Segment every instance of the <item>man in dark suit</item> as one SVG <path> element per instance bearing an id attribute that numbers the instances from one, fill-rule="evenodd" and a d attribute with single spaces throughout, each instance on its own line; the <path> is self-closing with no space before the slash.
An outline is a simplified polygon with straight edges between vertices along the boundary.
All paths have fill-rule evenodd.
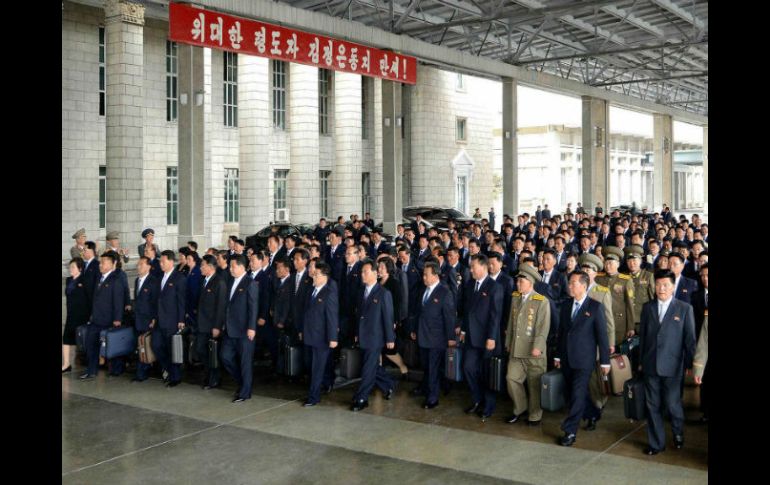
<path id="1" fill-rule="evenodd" d="M 100 332 L 111 327 L 119 327 L 122 322 L 125 303 L 125 289 L 123 285 L 123 281 L 118 274 L 115 267 L 119 256 L 113 250 L 100 255 L 98 266 L 101 274 L 93 293 L 91 319 L 87 328 L 86 343 L 86 352 L 88 363 L 87 371 L 81 375 L 79 379 L 89 379 L 97 376 L 100 348 Z"/>
<path id="2" fill-rule="evenodd" d="M 461 320 L 462 338 L 465 343 L 463 369 L 464 377 L 470 388 L 473 400 L 473 404 L 465 410 L 466 414 L 478 413 L 484 419 L 490 417 L 494 411 L 496 400 L 496 393 L 488 389 L 488 376 L 489 362 L 492 356 L 500 352 L 500 326 L 503 299 L 501 287 L 488 276 L 488 258 L 482 254 L 472 255 L 470 269 L 473 279 L 466 283 L 459 313 Z"/>
<path id="3" fill-rule="evenodd" d="M 610 369 L 608 340 L 604 310 L 601 304 L 588 296 L 587 291 L 590 281 L 588 274 L 582 271 L 574 271 L 569 278 L 568 289 L 571 296 L 562 307 L 559 323 L 560 327 L 556 355 L 554 361 L 555 367 L 561 368 L 565 378 L 569 407 L 569 415 L 562 423 L 561 428 L 565 433 L 559 443 L 563 446 L 571 446 L 576 441 L 576 434 L 581 418 L 591 418 L 599 415 L 599 411 L 591 401 L 589 391 L 589 380 L 596 366 L 596 349 L 599 348 L 599 360 L 603 374 L 607 375 Z"/>
<path id="4" fill-rule="evenodd" d="M 339 321 L 340 330 L 339 337 L 343 346 L 348 346 L 352 344 L 353 327 L 356 325 L 355 320 L 355 308 L 358 303 L 362 286 L 361 279 L 361 264 L 359 260 L 359 254 L 355 245 L 345 247 L 345 265 L 343 269 L 343 273 L 339 282 L 339 300 L 340 304 Z"/>
<path id="5" fill-rule="evenodd" d="M 414 260 L 408 247 L 402 246 L 398 249 L 399 264 L 397 266 L 401 271 L 408 284 L 407 299 L 408 312 L 407 317 L 412 320 L 417 312 L 417 305 L 419 301 L 418 290 L 421 280 L 421 273 L 413 262 Z"/>
<path id="6" fill-rule="evenodd" d="M 376 260 L 378 255 L 383 252 L 389 252 L 390 246 L 387 242 L 382 239 L 382 229 L 378 228 L 374 228 L 372 231 L 371 240 L 372 238 L 369 254 L 372 259 Z"/>
<path id="7" fill-rule="evenodd" d="M 153 245 L 146 247 L 143 255 L 148 257 L 150 264 L 150 272 L 159 282 L 163 275 L 163 272 L 160 267 L 160 261 L 156 249 L 157 248 Z"/>
<path id="8" fill-rule="evenodd" d="M 281 238 L 276 234 L 272 234 L 268 237 L 267 244 L 269 251 L 270 267 L 274 269 L 276 259 L 282 257 L 286 255 L 286 248 L 281 243 Z"/>
<path id="9" fill-rule="evenodd" d="M 276 257 L 273 262 L 274 272 L 272 283 L 272 290 L 270 300 L 270 317 L 268 323 L 277 337 L 275 341 L 270 343 L 273 360 L 273 364 L 277 365 L 278 349 L 279 344 L 282 335 L 290 335 L 291 330 L 290 325 L 292 299 L 294 291 L 294 285 L 290 277 L 290 267 L 287 260 L 280 257 Z"/>
<path id="10" fill-rule="evenodd" d="M 422 271 L 422 267 L 425 261 L 425 258 L 431 254 L 430 250 L 428 247 L 428 238 L 427 234 L 420 234 L 418 238 L 418 242 L 417 247 L 414 248 L 412 256 L 413 263 L 416 265 L 416 269 L 420 272 Z"/>
<path id="11" fill-rule="evenodd" d="M 556 252 L 551 249 L 546 249 L 543 254 L 543 263 L 544 271 L 541 272 L 542 280 L 535 283 L 534 287 L 537 292 L 547 297 L 550 305 L 550 326 L 547 345 L 550 355 L 554 355 L 556 348 L 560 314 L 560 311 L 563 304 L 569 297 L 567 289 L 567 275 L 556 268 Z M 566 269 L 566 256 L 564 259 Z"/>
<path id="12" fill-rule="evenodd" d="M 662 412 L 663 405 L 670 414 L 674 445 L 679 450 L 684 445 L 683 430 L 684 415 L 681 398 L 681 385 L 685 370 L 691 370 L 695 351 L 695 326 L 692 305 L 674 298 L 675 275 L 670 271 L 663 270 L 655 272 L 655 290 L 657 298 L 643 305 L 640 326 L 640 343 L 641 365 L 645 386 L 645 397 L 648 416 L 647 431 L 649 445 L 644 452 L 649 455 L 654 455 L 665 449 L 665 433 Z"/>
<path id="13" fill-rule="evenodd" d="M 503 333 L 507 327 L 508 319 L 510 315 L 512 299 L 512 293 L 516 290 L 516 286 L 512 277 L 502 271 L 503 257 L 501 253 L 493 252 L 488 256 L 489 277 L 495 281 L 501 288 L 502 302 L 502 310 L 500 313 L 500 338 L 499 342 L 504 342 Z"/>
<path id="14" fill-rule="evenodd" d="M 305 408 L 316 405 L 320 400 L 321 389 L 329 390 L 332 386 L 334 381 L 333 367 L 329 366 L 331 349 L 337 348 L 338 343 L 338 291 L 330 280 L 331 272 L 331 267 L 324 262 L 320 261 L 315 264 L 315 270 L 312 280 L 312 291 L 306 295 L 305 313 L 299 328 L 299 335 L 305 346 L 306 354 L 309 358 L 311 381 L 308 396 L 304 403 Z"/>
<path id="15" fill-rule="evenodd" d="M 223 278 L 216 274 L 216 258 L 211 255 L 204 255 L 200 265 L 201 273 L 203 278 L 202 287 L 197 305 L 198 312 L 197 331 L 195 343 L 197 355 L 204 365 L 205 374 L 202 385 L 203 389 L 207 390 L 220 385 L 220 368 L 211 368 L 209 360 L 209 339 L 219 339 L 225 323 L 227 305 L 228 299 L 227 284 Z"/>
<path id="16" fill-rule="evenodd" d="M 92 241 L 86 241 L 84 247 L 83 255 L 84 265 L 82 281 L 85 287 L 86 293 L 90 301 L 93 301 L 94 292 L 101 276 L 100 269 L 100 261 L 96 257 L 96 244 Z"/>
<path id="17" fill-rule="evenodd" d="M 230 269 L 233 280 L 228 290 L 228 300 L 225 319 L 225 334 L 223 339 L 221 357 L 224 367 L 236 381 L 238 389 L 232 401 L 233 403 L 242 402 L 251 397 L 253 374 L 252 365 L 256 332 L 258 308 L 258 286 L 246 276 L 246 258 L 242 255 L 235 255 L 230 262 Z M 284 260 L 281 264 L 286 265 Z"/>
<path id="18" fill-rule="evenodd" d="M 549 219 L 551 218 L 551 212 L 549 208 L 548 209 L 548 204 L 545 204 L 544 208 L 542 211 L 542 220 Z"/>
<path id="19" fill-rule="evenodd" d="M 140 256 L 137 265 L 138 276 L 135 281 L 135 286 L 133 307 L 135 318 L 135 328 L 137 333 L 144 333 L 155 327 L 158 317 L 158 300 L 160 288 L 159 283 L 161 281 L 151 274 L 151 267 L 149 258 L 145 256 Z M 137 360 L 137 368 L 136 375 L 131 382 L 140 382 L 147 379 L 151 364 L 145 364 Z"/>
<path id="20" fill-rule="evenodd" d="M 358 317 L 354 329 L 354 340 L 359 343 L 362 353 L 362 360 L 361 383 L 353 399 L 352 411 L 360 411 L 368 406 L 368 397 L 375 385 L 383 392 L 385 399 L 389 400 L 392 396 L 394 384 L 391 378 L 384 370 L 380 364 L 380 357 L 383 347 L 390 349 L 395 348 L 394 315 L 393 303 L 391 294 L 377 283 L 377 274 L 374 262 L 367 258 L 361 264 L 361 279 L 364 286 L 361 291 L 356 313 Z"/>
<path id="21" fill-rule="evenodd" d="M 454 270 L 456 290 L 455 308 L 457 308 L 459 299 L 462 293 L 462 289 L 465 283 L 471 279 L 470 272 L 460 261 L 460 249 L 455 247 L 450 247 L 447 251 L 447 264 Z"/>
<path id="22" fill-rule="evenodd" d="M 322 249 L 326 244 L 326 240 L 330 232 L 330 229 L 327 225 L 326 219 L 322 217 L 316 227 L 313 231 L 313 237 L 321 243 Z"/>
<path id="23" fill-rule="evenodd" d="M 302 322 L 310 293 L 313 291 L 313 280 L 307 271 L 307 267 L 310 257 L 309 252 L 303 248 L 299 248 L 294 251 L 294 266 L 295 270 L 291 275 L 290 279 L 292 291 L 291 317 L 290 322 L 292 338 L 299 342 L 298 335 L 303 325 Z"/>
<path id="24" fill-rule="evenodd" d="M 440 281 L 438 264 L 432 261 L 427 261 L 423 270 L 423 284 L 425 288 L 418 307 L 414 325 L 410 330 L 410 337 L 418 342 L 420 349 L 420 359 L 424 372 L 422 381 L 418 389 L 426 397 L 422 405 L 426 409 L 434 409 L 438 404 L 440 381 L 443 376 L 442 370 L 447 346 L 456 346 L 456 338 L 454 329 L 456 320 L 454 301 L 448 288 Z"/>
<path id="25" fill-rule="evenodd" d="M 433 250 L 435 257 L 438 261 L 440 274 L 440 281 L 445 284 L 450 291 L 454 304 L 456 305 L 458 289 L 456 270 L 448 262 L 446 257 L 448 253 L 442 247 L 438 247 Z"/>
<path id="26" fill-rule="evenodd" d="M 325 254 L 325 261 L 332 269 L 331 277 L 339 284 L 345 272 L 345 247 L 342 243 L 342 230 L 334 230 L 329 233 L 329 239 L 330 243 Z"/>
<path id="27" fill-rule="evenodd" d="M 163 274 L 160 284 L 160 291 L 158 301 L 158 320 L 157 327 L 153 334 L 152 344 L 153 350 L 164 371 L 168 372 L 167 387 L 173 387 L 181 383 L 181 364 L 175 364 L 171 363 L 172 349 L 172 336 L 185 328 L 186 284 L 186 277 L 174 268 L 175 262 L 175 253 L 171 250 L 166 250 L 161 253 L 160 264 Z"/>
<path id="28" fill-rule="evenodd" d="M 696 281 L 686 277 L 682 274 L 685 259 L 679 252 L 671 252 L 669 255 L 669 268 L 674 275 L 675 278 L 674 291 L 675 298 L 686 303 L 691 304 L 693 295 L 697 292 L 698 286 Z"/>

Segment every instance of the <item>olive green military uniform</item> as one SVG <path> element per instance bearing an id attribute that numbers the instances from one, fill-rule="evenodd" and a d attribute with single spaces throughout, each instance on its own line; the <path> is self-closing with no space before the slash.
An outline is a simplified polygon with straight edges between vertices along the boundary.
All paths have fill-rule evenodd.
<path id="1" fill-rule="evenodd" d="M 529 421 L 541 421 L 542 411 L 540 399 L 540 380 L 547 367 L 546 342 L 550 327 L 550 304 L 546 297 L 532 290 L 526 299 L 518 290 L 512 293 L 511 310 L 507 327 L 506 348 L 510 353 L 507 371 L 507 387 L 514 404 L 514 414 L 519 415 L 529 410 Z M 517 277 L 525 277 L 534 283 L 540 278 L 535 269 L 523 264 Z M 541 355 L 537 358 L 532 356 L 533 349 L 540 349 Z M 529 400 L 523 384 L 525 379 L 528 384 Z"/>
<path id="2" fill-rule="evenodd" d="M 640 326 L 641 311 L 644 304 L 655 298 L 654 281 L 654 273 L 645 269 L 640 269 L 638 273 L 630 273 L 634 287 L 634 329 L 636 334 L 639 334 Z M 642 259 L 644 255 L 644 251 L 642 247 L 638 245 L 631 245 L 623 250 L 627 260 L 633 258 Z"/>
<path id="3" fill-rule="evenodd" d="M 599 284 L 609 288 L 612 301 L 612 311 L 614 323 L 614 342 L 610 344 L 617 346 L 624 341 L 628 332 L 635 329 L 634 304 L 634 287 L 632 279 L 629 275 L 618 273 L 612 275 L 602 272 L 596 274 L 595 281 Z M 606 248 L 607 253 L 605 257 L 605 261 L 610 260 L 621 262 L 624 253 L 619 248 L 610 246 Z"/>
<path id="4" fill-rule="evenodd" d="M 609 289 L 608 288 L 597 283 L 595 283 L 588 292 L 588 296 L 593 299 L 602 304 L 607 322 L 607 330 L 609 346 L 614 346 L 613 337 L 615 333 L 614 331 L 615 327 L 612 311 L 612 301 Z"/>
<path id="5" fill-rule="evenodd" d="M 695 355 L 693 361 L 693 376 L 695 377 L 702 378 L 706 367 L 708 356 L 708 310 L 706 310 L 702 327 L 696 349 Z"/>
<path id="6" fill-rule="evenodd" d="M 70 254 L 72 259 L 77 258 L 83 258 L 84 247 L 78 246 L 76 243 L 70 250 Z M 76 239 L 81 236 L 85 234 L 85 229 L 81 228 L 72 235 L 72 239 Z"/>

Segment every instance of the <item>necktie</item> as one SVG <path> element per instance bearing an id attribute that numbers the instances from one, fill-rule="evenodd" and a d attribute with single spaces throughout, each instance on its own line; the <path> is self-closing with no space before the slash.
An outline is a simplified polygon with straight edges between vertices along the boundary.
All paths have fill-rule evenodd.
<path id="1" fill-rule="evenodd" d="M 348 266 L 347 275 L 349 275 L 352 269 L 352 266 Z"/>
<path id="2" fill-rule="evenodd" d="M 103 275 L 100 280 L 99 286 L 100 284 L 100 286 L 104 283 L 105 277 L 104 275 Z"/>
<path id="3" fill-rule="evenodd" d="M 577 301 L 575 301 L 571 317 L 572 320 L 574 320 L 577 314 L 580 307 L 580 303 Z"/>
<path id="4" fill-rule="evenodd" d="M 296 274 L 295 285 L 295 294 L 297 293 L 300 282 L 301 274 L 299 273 Z"/>
<path id="5" fill-rule="evenodd" d="M 317 296 L 318 292 L 318 288 L 315 288 L 312 294 L 311 299 L 313 299 Z"/>
<path id="6" fill-rule="evenodd" d="M 422 300 L 422 303 L 424 306 L 427 301 L 428 301 L 430 292 L 430 288 L 426 288 L 426 290 L 424 296 Z"/>
<path id="7" fill-rule="evenodd" d="M 476 284 L 476 287 L 475 292 L 478 292 L 480 288 L 481 284 L 481 283 L 479 280 Z"/>
<path id="8" fill-rule="evenodd" d="M 705 305 L 706 308 L 708 308 L 708 292 L 706 291 L 704 295 Z"/>
<path id="9" fill-rule="evenodd" d="M 366 301 L 368 298 L 370 292 L 370 288 L 368 286 L 365 291 L 364 297 L 364 301 Z"/>
<path id="10" fill-rule="evenodd" d="M 542 282 L 546 282 L 546 283 L 548 282 L 548 278 L 549 274 L 548 273 L 544 273 L 543 275 Z"/>
<path id="11" fill-rule="evenodd" d="M 664 315 L 664 306 L 662 302 L 659 305 L 659 323 L 662 323 Z"/>

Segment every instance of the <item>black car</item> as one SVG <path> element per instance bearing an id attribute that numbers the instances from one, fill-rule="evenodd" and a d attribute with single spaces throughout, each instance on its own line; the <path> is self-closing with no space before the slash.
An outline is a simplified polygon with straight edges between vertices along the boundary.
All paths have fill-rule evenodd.
<path id="1" fill-rule="evenodd" d="M 458 225 L 462 225 L 475 222 L 476 220 L 460 211 L 454 208 L 437 206 L 413 206 L 403 208 L 402 213 L 403 217 L 411 221 L 415 221 L 417 214 L 421 215 L 424 220 L 439 228 L 447 228 L 447 220 L 452 219 L 458 223 Z"/>
<path id="2" fill-rule="evenodd" d="M 290 236 L 295 236 L 300 239 L 303 232 L 303 230 L 300 226 L 288 223 L 276 223 L 266 226 L 255 234 L 246 238 L 245 242 L 247 247 L 254 247 L 260 249 L 267 248 L 267 239 L 271 234 L 276 233 L 283 238 Z"/>

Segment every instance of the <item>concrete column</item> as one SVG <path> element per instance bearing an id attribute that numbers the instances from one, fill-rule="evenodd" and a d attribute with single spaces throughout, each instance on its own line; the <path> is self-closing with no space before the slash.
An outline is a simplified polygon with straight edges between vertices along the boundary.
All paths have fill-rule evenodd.
<path id="1" fill-rule="evenodd" d="M 334 127 L 335 161 L 331 179 L 330 196 L 330 211 L 334 218 L 342 214 L 347 219 L 350 214 L 357 213 L 363 218 L 361 199 L 362 190 L 363 154 L 361 100 L 361 77 L 356 74 L 341 72 L 334 72 L 333 93 L 334 116 L 332 122 Z M 370 172 L 370 194 L 374 194 L 374 174 Z"/>
<path id="2" fill-rule="evenodd" d="M 143 55 L 144 5 L 123 0 L 109 0 L 105 3 L 106 69 L 106 162 L 107 167 L 106 220 L 106 231 L 119 231 L 123 247 L 134 248 L 142 241 L 140 235 L 144 222 L 143 199 L 143 148 L 144 114 L 143 71 L 144 59 Z"/>
<path id="3" fill-rule="evenodd" d="M 411 107 L 413 88 L 411 85 L 401 84 L 402 94 L 402 116 L 403 120 L 402 155 L 402 206 L 411 206 L 411 149 L 412 111 Z M 397 136 L 401 136 L 400 132 Z"/>
<path id="4" fill-rule="evenodd" d="M 396 234 L 396 225 L 402 221 L 402 158 L 403 154 L 400 123 L 402 115 L 402 104 L 401 100 L 402 92 L 402 85 L 398 82 L 382 80 L 382 117 L 378 122 L 382 124 L 383 146 L 383 231 L 392 234 Z"/>
<path id="5" fill-rule="evenodd" d="M 252 235 L 258 230 L 269 223 L 269 218 L 272 208 L 269 204 L 268 190 L 269 186 L 269 137 L 271 122 L 268 98 L 269 86 L 269 59 L 254 56 L 242 55 L 239 59 L 238 105 L 240 177 L 240 234 L 242 238 Z"/>
<path id="6" fill-rule="evenodd" d="M 704 185 L 703 190 L 703 206 L 704 220 L 707 220 L 708 208 L 708 126 L 703 126 L 703 181 Z"/>
<path id="7" fill-rule="evenodd" d="M 206 143 L 204 110 L 206 102 L 204 78 L 204 48 L 191 46 L 179 43 L 178 48 L 178 85 L 179 95 L 178 128 L 179 222 L 178 247 L 186 246 L 188 240 L 196 240 L 201 248 L 210 244 L 206 236 L 208 232 L 204 220 L 204 180 L 206 175 L 204 163 L 205 147 Z"/>
<path id="8" fill-rule="evenodd" d="M 317 221 L 319 216 L 319 131 L 318 68 L 295 63 L 289 63 L 288 123 L 290 143 L 290 167 L 288 179 L 288 207 L 290 211 L 290 220 L 294 222 L 306 222 Z"/>
<path id="9" fill-rule="evenodd" d="M 670 115 L 654 114 L 653 119 L 654 123 L 653 134 L 654 179 L 653 188 L 654 195 L 653 211 L 661 211 L 663 204 L 668 205 L 672 211 L 676 209 L 674 197 L 673 145 L 673 120 Z"/>
<path id="10" fill-rule="evenodd" d="M 592 212 L 597 201 L 601 202 L 606 214 L 609 209 L 609 194 L 610 189 L 609 178 L 610 174 L 609 159 L 609 103 L 605 100 L 583 95 L 582 100 L 582 177 L 582 203 L 586 210 Z"/>
<path id="11" fill-rule="evenodd" d="M 519 212 L 518 167 L 517 120 L 517 84 L 515 79 L 509 78 L 503 78 L 503 134 L 502 143 L 503 157 L 502 161 L 503 179 L 503 213 L 508 214 L 515 219 Z"/>
<path id="12" fill-rule="evenodd" d="M 372 213 L 372 218 L 379 222 L 384 220 L 383 211 L 383 133 L 382 112 L 383 108 L 382 101 L 382 81 L 378 78 L 369 79 L 372 87 L 371 94 L 372 101 L 369 106 L 371 111 L 370 120 L 371 131 L 370 138 L 372 138 L 374 150 L 373 151 L 373 192 L 375 202 Z"/>

